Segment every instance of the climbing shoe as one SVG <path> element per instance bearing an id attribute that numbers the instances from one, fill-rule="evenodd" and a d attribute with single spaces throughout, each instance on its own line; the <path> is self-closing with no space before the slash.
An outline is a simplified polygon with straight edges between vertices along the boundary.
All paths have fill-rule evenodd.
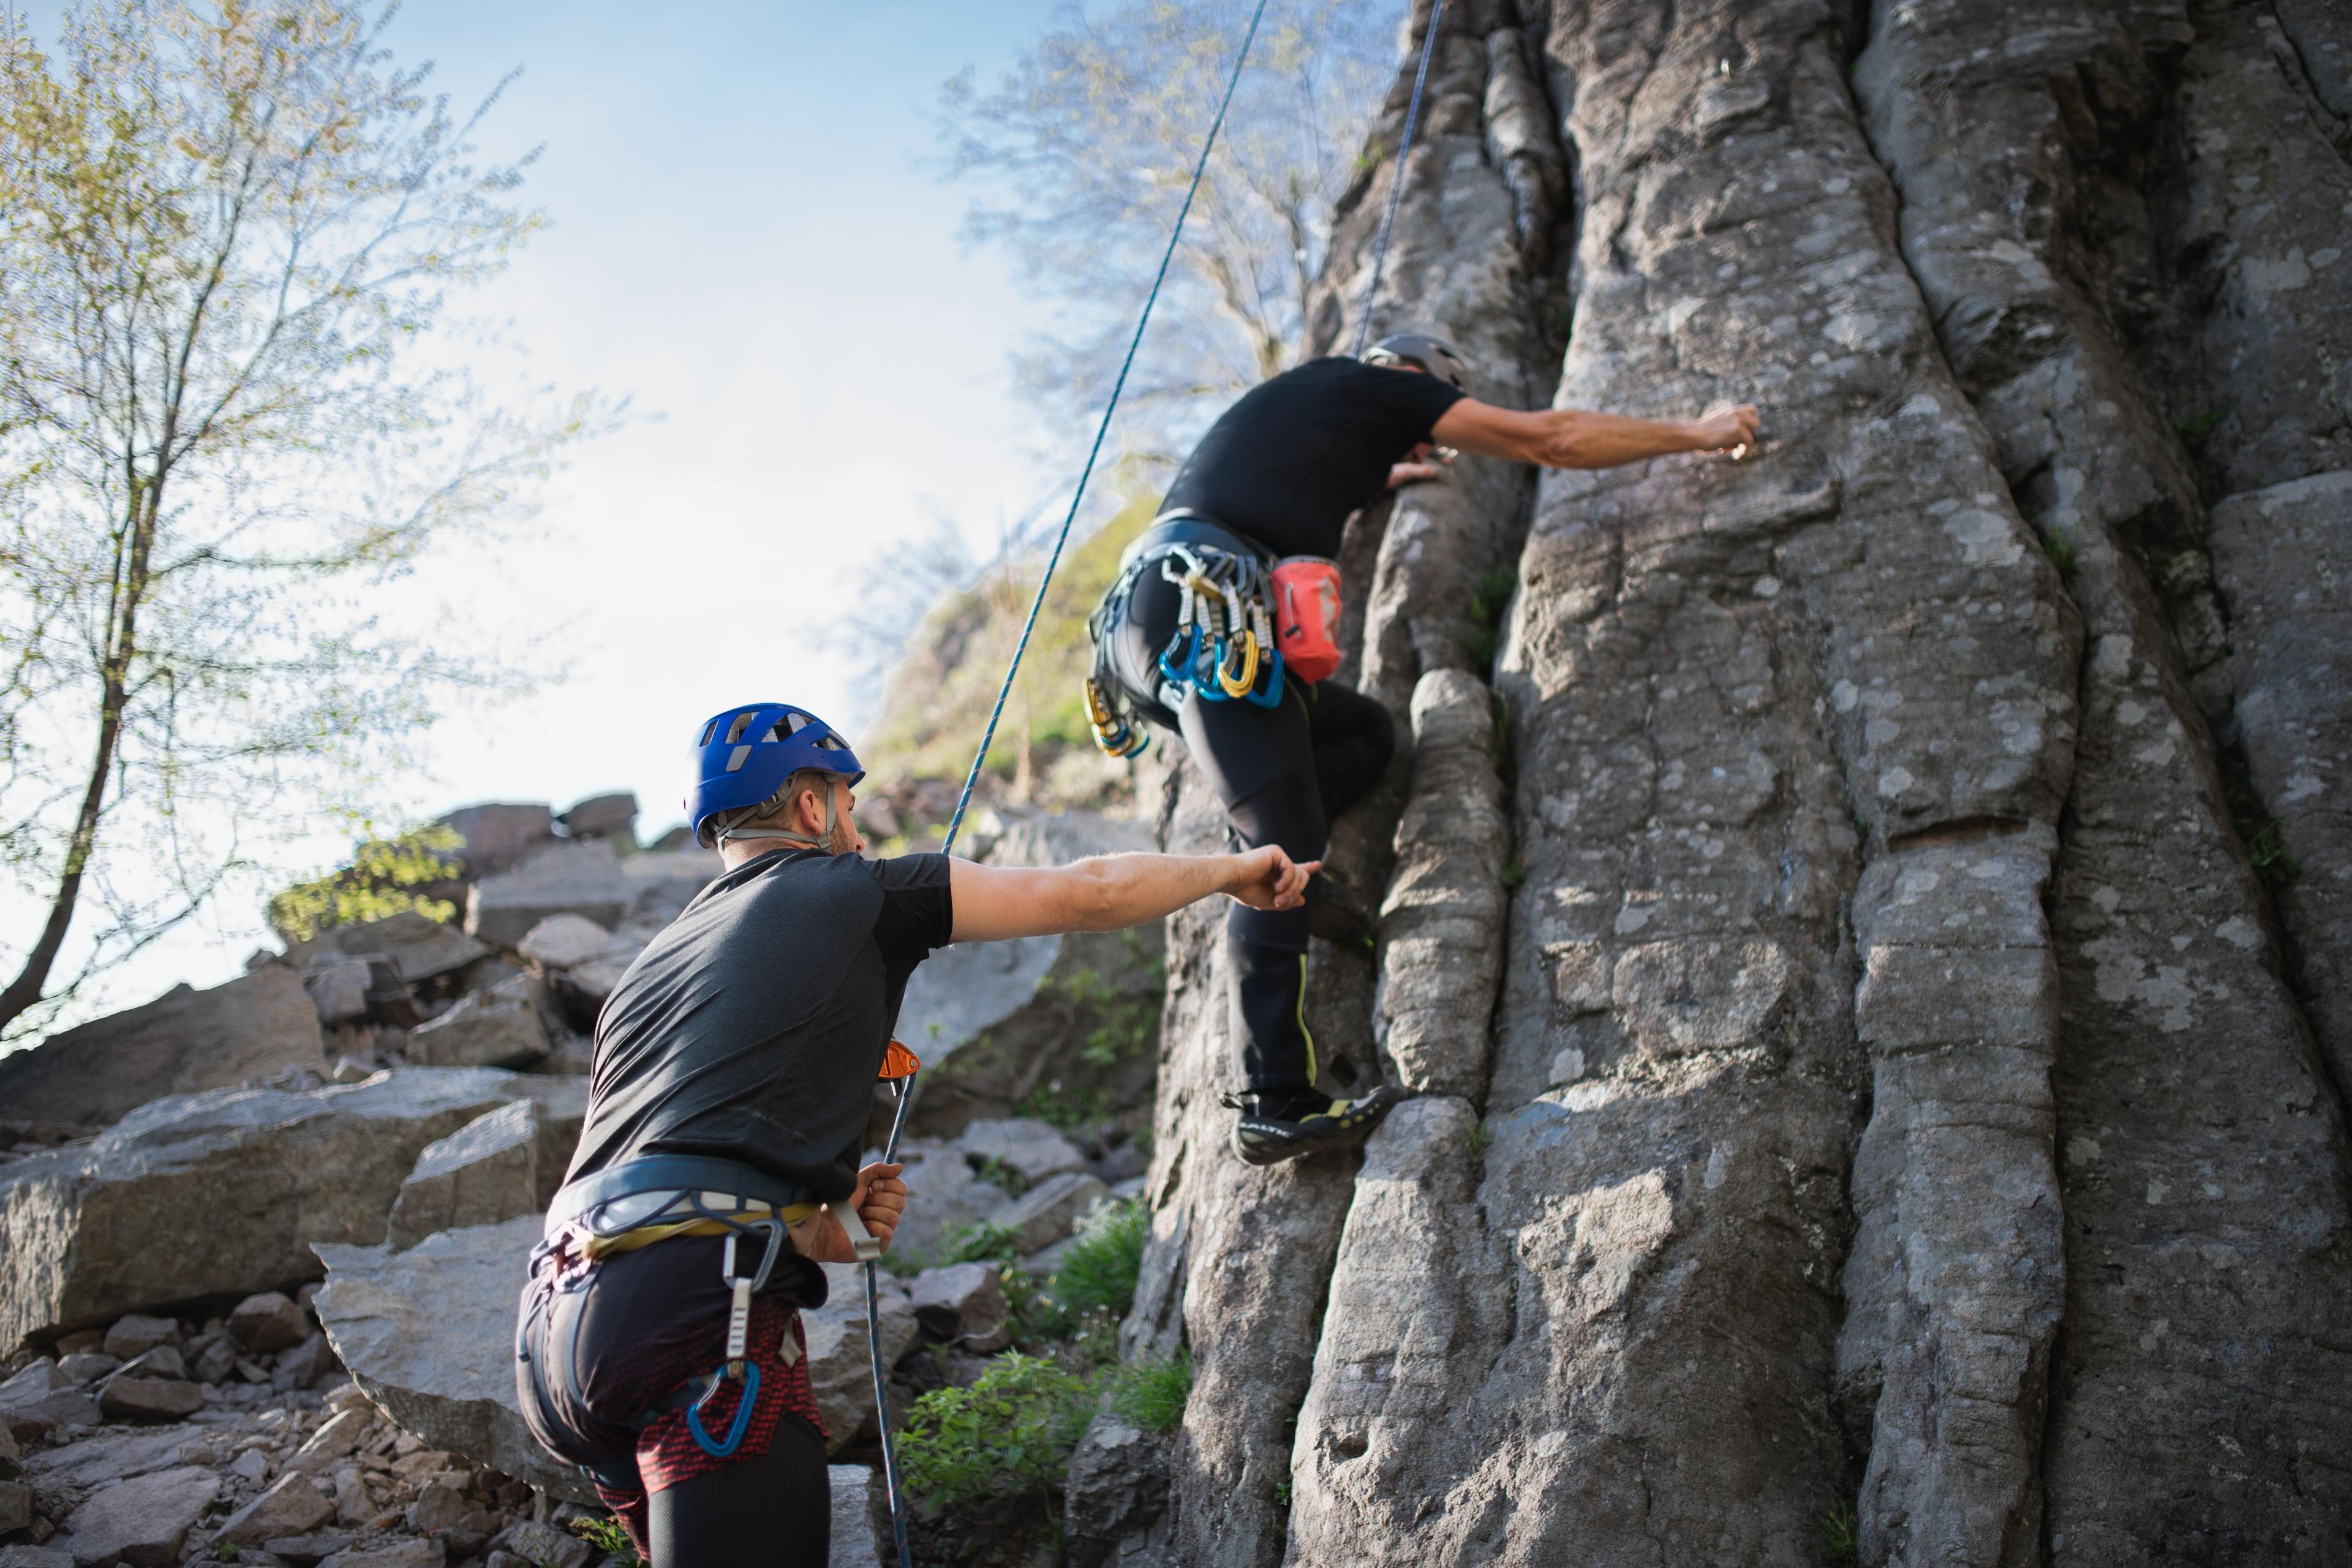
<path id="1" fill-rule="evenodd" d="M 1404 1097 L 1397 1088 L 1384 1086 L 1356 1100 L 1333 1100 L 1310 1092 L 1297 1094 L 1243 1094 L 1224 1096 L 1223 1103 L 1240 1112 L 1231 1141 L 1236 1152 L 1246 1164 L 1267 1165 L 1327 1150 L 1360 1144 Z"/>

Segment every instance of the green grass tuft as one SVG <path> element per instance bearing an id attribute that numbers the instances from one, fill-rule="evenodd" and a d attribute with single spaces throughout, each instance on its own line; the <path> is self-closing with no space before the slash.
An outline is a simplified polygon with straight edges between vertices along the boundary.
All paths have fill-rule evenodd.
<path id="1" fill-rule="evenodd" d="M 575 1517 L 568 1522 L 571 1531 L 604 1555 L 615 1558 L 633 1568 L 642 1568 L 643 1563 L 621 1522 L 609 1513 L 584 1517 Z"/>
<path id="2" fill-rule="evenodd" d="M 1144 1430 L 1168 1432 L 1181 1422 L 1194 1380 L 1194 1366 L 1188 1353 L 1180 1352 L 1174 1359 L 1150 1358 L 1120 1368 L 1112 1375 L 1112 1407 L 1115 1413 Z"/>
<path id="3" fill-rule="evenodd" d="M 1823 1561 L 1833 1568 L 1841 1568 L 1857 1563 L 1859 1554 L 1858 1520 L 1852 1505 L 1843 1502 L 1831 1506 L 1815 1523 L 1816 1533 Z"/>
<path id="4" fill-rule="evenodd" d="M 1149 1228 L 1149 1215 L 1140 1203 L 1129 1202 L 1109 1205 L 1095 1212 L 1066 1254 L 1052 1279 L 1053 1292 L 1072 1312 L 1107 1311 L 1115 1317 L 1124 1317 L 1132 1305 Z"/>

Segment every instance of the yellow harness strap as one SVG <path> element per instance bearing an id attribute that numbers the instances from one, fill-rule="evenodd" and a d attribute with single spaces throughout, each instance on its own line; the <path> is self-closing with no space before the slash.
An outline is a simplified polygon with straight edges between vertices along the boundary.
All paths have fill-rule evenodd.
<path id="1" fill-rule="evenodd" d="M 730 1227 L 716 1219 L 699 1217 L 688 1220 L 643 1226 L 608 1237 L 591 1237 L 582 1245 L 582 1254 L 592 1262 L 612 1255 L 635 1250 L 675 1237 L 716 1237 L 729 1235 Z M 776 1216 L 788 1227 L 801 1225 L 816 1214 L 822 1205 L 813 1201 L 779 1209 L 766 1208 L 740 1211 L 736 1217 L 751 1220 Z"/>

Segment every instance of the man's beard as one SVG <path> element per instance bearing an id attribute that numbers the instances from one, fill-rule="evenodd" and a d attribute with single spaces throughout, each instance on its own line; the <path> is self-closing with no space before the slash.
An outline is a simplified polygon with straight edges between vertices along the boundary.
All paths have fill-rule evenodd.
<path id="1" fill-rule="evenodd" d="M 851 820 L 845 813 L 835 819 L 828 841 L 828 852 L 835 855 L 854 854 L 857 847 L 857 837 Z"/>

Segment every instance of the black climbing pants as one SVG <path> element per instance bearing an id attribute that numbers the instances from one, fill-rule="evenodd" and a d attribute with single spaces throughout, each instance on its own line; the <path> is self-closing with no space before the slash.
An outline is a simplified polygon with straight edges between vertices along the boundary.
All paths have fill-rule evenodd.
<path id="1" fill-rule="evenodd" d="M 829 1558 L 831 1494 L 824 1441 L 807 1426 L 789 1421 L 779 1426 L 767 1453 L 652 1493 L 648 1503 L 651 1568 L 824 1568 Z"/>
<path id="2" fill-rule="evenodd" d="M 1327 846 L 1329 823 L 1379 781 L 1393 752 L 1393 723 L 1382 704 L 1333 680 L 1310 684 L 1286 679 L 1281 702 L 1268 709 L 1243 700 L 1211 702 L 1189 696 L 1173 714 L 1159 703 L 1156 660 L 1175 632 L 1181 591 L 1149 563 L 1136 582 L 1120 622 L 1113 630 L 1110 667 L 1145 717 L 1181 732 L 1192 757 L 1227 809 L 1233 837 L 1243 848 L 1277 844 L 1298 861 L 1320 858 Z M 1303 1012 L 1309 910 L 1260 911 L 1235 904 L 1226 916 L 1228 1003 L 1233 1035 L 1241 1041 L 1247 1089 L 1265 1094 L 1311 1089 L 1318 1070 Z"/>

